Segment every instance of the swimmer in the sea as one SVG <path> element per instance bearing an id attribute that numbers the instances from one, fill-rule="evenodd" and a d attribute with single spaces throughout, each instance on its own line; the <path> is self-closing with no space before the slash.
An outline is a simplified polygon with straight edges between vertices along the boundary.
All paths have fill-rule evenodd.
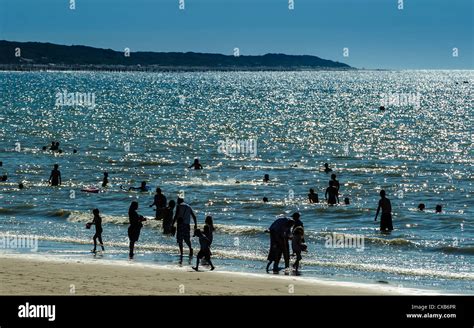
<path id="1" fill-rule="evenodd" d="M 56 186 L 61 185 L 62 180 L 61 179 L 61 174 L 58 168 L 59 168 L 59 165 L 55 163 L 54 168 L 51 172 L 51 173 L 50 177 L 48 181 L 51 185 L 52 186 Z"/>
<path id="2" fill-rule="evenodd" d="M 319 203 L 319 200 L 318 195 L 319 194 L 315 193 L 314 189 L 311 188 L 309 191 L 308 198 L 309 202 L 312 203 Z"/>
<path id="3" fill-rule="evenodd" d="M 266 203 L 269 201 L 267 197 L 263 197 L 263 202 Z"/>
<path id="4" fill-rule="evenodd" d="M 329 164 L 327 163 L 325 163 L 324 166 L 325 167 L 324 172 L 327 173 L 332 172 L 332 170 L 333 169 L 329 168 Z"/>
<path id="5" fill-rule="evenodd" d="M 104 175 L 102 183 L 102 187 L 105 187 L 103 188 L 107 187 L 109 181 L 108 178 L 108 172 L 104 172 L 103 175 Z"/>
<path id="6" fill-rule="evenodd" d="M 198 158 L 196 158 L 191 166 L 187 167 L 190 168 L 194 168 L 196 170 L 203 169 L 202 165 L 200 163 Z"/>
<path id="7" fill-rule="evenodd" d="M 49 150 L 51 151 L 55 151 L 59 148 L 56 147 L 56 142 L 52 141 L 51 145 Z"/>
<path id="8" fill-rule="evenodd" d="M 441 213 L 442 211 L 442 206 L 438 204 L 437 206 L 436 204 L 435 212 L 437 213 Z"/>
<path id="9" fill-rule="evenodd" d="M 263 179 L 263 183 L 264 182 L 266 183 L 270 181 L 269 174 L 265 174 Z"/>
<path id="10" fill-rule="evenodd" d="M 425 207 L 425 204 L 424 203 L 420 203 L 418 206 L 418 210 L 420 211 L 424 211 Z"/>
<path id="11" fill-rule="evenodd" d="M 148 188 L 146 184 L 147 184 L 146 181 L 142 181 L 140 187 L 131 187 L 127 190 L 130 191 L 135 190 L 137 191 L 144 192 L 148 191 Z"/>

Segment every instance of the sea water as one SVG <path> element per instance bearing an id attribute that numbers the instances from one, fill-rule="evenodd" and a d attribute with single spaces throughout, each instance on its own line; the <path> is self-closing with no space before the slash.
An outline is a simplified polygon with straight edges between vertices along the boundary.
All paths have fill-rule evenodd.
<path id="1" fill-rule="evenodd" d="M 265 231 L 278 215 L 300 211 L 309 253 L 303 253 L 301 276 L 474 294 L 473 125 L 473 71 L 356 71 L 340 72 L 314 71 L 303 72 L 106 73 L 102 72 L 0 72 L 0 173 L 8 175 L 8 180 L 0 183 L 0 253 L 30 252 L 29 248 L 9 247 L 8 238 L 31 236 L 38 240 L 36 253 L 74 259 L 90 259 L 94 229 L 86 230 L 84 224 L 92 220 L 91 209 L 99 208 L 103 218 L 105 253 L 96 256 L 96 260 L 128 260 L 127 213 L 131 201 L 138 200 L 140 214 L 153 218 L 153 192 L 124 192 L 119 186 L 137 186 L 144 180 L 153 189 L 160 187 L 169 200 L 181 195 L 193 207 L 201 227 L 207 214 L 213 216 L 216 228 L 212 249 L 215 265 L 222 270 L 264 273 L 270 237 Z M 160 221 L 148 220 L 142 230 L 134 261 L 162 265 L 179 265 L 175 238 L 162 235 Z M 374 218 L 381 188 L 385 189 L 392 204 L 394 231 L 389 235 L 382 235 Z M 340 201 L 349 196 L 350 205 L 326 206 L 323 196 L 331 176 L 322 171 L 323 163 L 329 163 L 341 184 Z M 59 164 L 63 182 L 60 187 L 50 187 L 47 183 L 53 164 Z M 100 186 L 104 171 L 109 173 L 109 187 L 97 194 L 80 192 L 84 186 Z M 321 204 L 309 204 L 306 196 L 311 187 L 318 193 Z M 62 153 L 43 151 L 53 140 L 60 142 Z M 205 169 L 197 171 L 186 168 L 198 157 Z M 419 203 L 427 205 L 424 213 L 416 210 Z M 443 213 L 434 213 L 437 203 L 443 206 Z M 270 183 L 262 182 L 264 174 L 270 174 Z M 190 265 L 186 256 L 182 265 Z M 17 189 L 21 181 L 26 188 Z"/>

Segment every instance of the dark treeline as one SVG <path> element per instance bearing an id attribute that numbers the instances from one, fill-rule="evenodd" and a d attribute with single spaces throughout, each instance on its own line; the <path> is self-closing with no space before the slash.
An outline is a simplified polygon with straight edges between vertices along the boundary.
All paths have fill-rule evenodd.
<path id="1" fill-rule="evenodd" d="M 315 69 L 352 69 L 348 65 L 334 61 L 322 59 L 316 56 L 302 55 L 268 54 L 260 56 L 240 56 L 187 52 L 130 52 L 129 56 L 125 56 L 125 51 L 116 51 L 109 49 L 103 49 L 84 46 L 67 46 L 48 43 L 0 41 L 0 67 L 4 69 L 19 70 L 39 70 L 49 68 L 63 69 L 68 68 L 99 70 L 180 70 L 292 70 Z"/>

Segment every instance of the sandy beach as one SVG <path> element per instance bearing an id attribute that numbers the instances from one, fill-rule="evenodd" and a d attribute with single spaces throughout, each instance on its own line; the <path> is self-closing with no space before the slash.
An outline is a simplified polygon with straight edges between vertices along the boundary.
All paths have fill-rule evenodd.
<path id="1" fill-rule="evenodd" d="M 45 259 L 38 256 L 23 257 L 10 254 L 1 254 L 0 259 L 2 264 L 0 270 L 0 295 L 160 295 L 394 295 L 419 294 L 415 290 L 384 286 L 330 281 L 305 281 L 298 277 L 280 276 L 223 272 L 195 272 L 188 266 L 172 268 L 133 262 L 117 263 L 113 261 L 90 261 L 63 259 Z"/>

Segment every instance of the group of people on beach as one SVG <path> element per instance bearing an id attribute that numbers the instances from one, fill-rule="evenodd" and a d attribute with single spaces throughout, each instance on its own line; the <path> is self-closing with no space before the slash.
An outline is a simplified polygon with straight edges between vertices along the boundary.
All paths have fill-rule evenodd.
<path id="1" fill-rule="evenodd" d="M 188 246 L 190 259 L 193 255 L 193 250 L 191 242 L 191 224 L 193 223 L 193 237 L 199 238 L 200 250 L 197 256 L 197 262 L 193 269 L 197 271 L 203 258 L 213 271 L 214 269 L 211 259 L 211 247 L 213 240 L 214 225 L 212 216 L 207 216 L 202 230 L 198 228 L 196 215 L 190 205 L 184 202 L 184 198 L 178 197 L 176 203 L 173 199 L 168 202 L 160 187 L 156 189 L 156 193 L 152 203 L 148 207 L 155 207 L 155 219 L 162 222 L 163 235 L 176 236 L 180 254 L 180 263 L 182 263 L 184 243 Z M 307 251 L 307 246 L 304 237 L 304 229 L 299 212 L 294 212 L 289 219 L 282 215 L 274 221 L 267 231 L 270 235 L 270 246 L 266 271 L 269 272 L 270 267 L 273 263 L 273 272 L 277 273 L 281 270 L 278 266 L 283 255 L 285 265 L 285 271 L 289 270 L 290 262 L 290 249 L 289 244 L 291 240 L 292 255 L 297 256 L 292 269 L 298 271 L 303 252 Z M 128 210 L 129 222 L 128 232 L 129 242 L 129 258 L 133 260 L 135 245 L 139 240 L 141 229 L 146 218 L 137 212 L 139 205 L 137 201 L 132 201 Z M 376 222 L 380 211 L 380 232 L 389 233 L 393 230 L 391 201 L 386 197 L 386 190 L 380 190 L 380 198 L 375 217 Z M 325 192 L 325 199 L 330 207 L 339 204 L 340 184 L 328 163 L 324 163 L 323 173 L 332 174 Z M 93 220 L 85 225 L 89 230 L 93 224 L 96 230 L 92 239 L 94 244 L 93 253 L 97 253 L 97 240 L 103 252 L 104 246 L 102 238 L 103 228 L 99 209 L 92 210 Z M 62 184 L 62 179 L 58 164 L 55 164 L 48 180 L 50 186 L 58 186 Z M 147 192 L 151 190 L 144 180 L 138 187 L 120 188 L 129 191 Z M 311 188 L 308 195 L 308 203 L 319 203 L 318 194 Z M 198 158 L 188 167 L 197 170 L 204 169 Z M 63 152 L 59 147 L 59 142 L 53 141 L 49 150 L 55 152 Z M 103 188 L 107 187 L 109 182 L 108 172 L 104 172 L 102 183 Z M 270 183 L 270 174 L 264 174 L 263 183 Z M 425 206 L 422 202 L 417 208 L 421 211 L 425 210 Z M 343 202 L 347 205 L 351 204 L 349 198 L 345 197 Z M 442 211 L 441 205 L 437 205 L 436 210 L 437 214 Z M 8 176 L 4 175 L 1 181 L 6 181 Z M 268 202 L 268 198 L 264 196 L 264 202 Z M 18 188 L 23 189 L 21 182 Z M 0 161 L 0 166 L 4 165 Z M 46 145 L 43 150 L 47 149 Z"/>
<path id="2" fill-rule="evenodd" d="M 172 199 L 166 206 L 166 198 L 162 193 L 161 189 L 157 188 L 153 203 L 149 206 L 156 206 L 156 220 L 162 220 L 163 232 L 166 235 L 176 235 L 176 240 L 179 247 L 180 257 L 180 263 L 182 263 L 184 243 L 189 247 L 189 257 L 193 257 L 193 250 L 191 240 L 191 217 L 194 224 L 193 226 L 194 236 L 199 238 L 200 249 L 197 255 L 197 264 L 192 268 L 198 272 L 200 261 L 204 258 L 213 271 L 214 267 L 211 260 L 211 252 L 210 250 L 213 239 L 214 226 L 212 216 L 207 216 L 205 220 L 205 224 L 202 231 L 197 227 L 197 219 L 190 205 L 186 204 L 182 198 L 178 197 L 176 211 L 173 216 L 173 210 L 176 204 Z M 147 219 L 138 213 L 139 203 L 136 201 L 132 201 L 128 210 L 129 224 L 128 230 L 129 246 L 129 259 L 133 259 L 135 246 L 136 242 L 138 242 L 143 224 Z M 94 247 L 91 253 L 97 253 L 97 239 L 104 252 L 104 247 L 102 239 L 102 219 L 99 213 L 99 209 L 93 209 L 93 220 L 85 225 L 88 230 L 94 224 L 96 231 L 93 237 Z"/>

